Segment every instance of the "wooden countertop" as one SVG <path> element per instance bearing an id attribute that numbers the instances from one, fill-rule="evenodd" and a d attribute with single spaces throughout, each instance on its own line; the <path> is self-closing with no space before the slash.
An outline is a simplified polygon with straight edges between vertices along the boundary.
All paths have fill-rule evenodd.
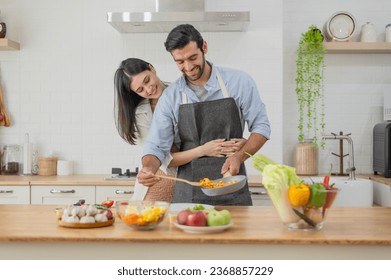
<path id="1" fill-rule="evenodd" d="M 8 185 L 13 186 L 24 185 L 70 185 L 89 186 L 93 185 L 98 186 L 133 186 L 135 182 L 135 179 L 123 180 L 106 180 L 103 178 L 109 177 L 111 174 L 92 174 L 88 175 L 78 175 L 56 176 L 43 176 L 35 175 L 29 176 L 7 175 L 0 175 L 0 185 Z M 255 175 L 248 175 L 249 182 L 249 186 L 261 186 L 261 176 Z"/>
<path id="2" fill-rule="evenodd" d="M 92 229 L 73 229 L 61 227 L 56 224 L 55 205 L 0 205 L 0 243 L 29 243 L 33 242 L 56 243 L 89 243 L 145 243 L 170 244 L 191 243 L 228 244 L 268 244 L 272 245 L 281 244 L 328 245 L 391 245 L 391 208 L 387 207 L 359 208 L 336 207 L 330 211 L 329 216 L 323 229 L 315 232 L 289 232 L 280 221 L 273 207 L 261 206 L 224 206 L 231 211 L 234 224 L 231 228 L 224 232 L 215 234 L 191 234 L 185 233 L 171 225 L 167 217 L 155 231 L 139 231 L 131 229 L 117 219 L 113 225 L 108 227 Z"/>

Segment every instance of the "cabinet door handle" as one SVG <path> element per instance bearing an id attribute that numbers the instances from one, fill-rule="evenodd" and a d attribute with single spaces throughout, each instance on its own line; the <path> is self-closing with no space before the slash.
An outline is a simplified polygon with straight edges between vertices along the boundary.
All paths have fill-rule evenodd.
<path id="1" fill-rule="evenodd" d="M 54 194 L 59 193 L 75 193 L 76 191 L 74 189 L 70 190 L 57 190 L 54 189 L 50 190 L 50 193 Z"/>
<path id="2" fill-rule="evenodd" d="M 263 191 L 257 192 L 250 191 L 250 195 L 259 195 L 263 196 L 268 195 L 267 191 Z"/>
<path id="3" fill-rule="evenodd" d="M 6 194 L 13 193 L 13 190 L 0 190 L 0 194 Z"/>
<path id="4" fill-rule="evenodd" d="M 115 194 L 132 194 L 135 192 L 131 191 L 117 190 L 116 189 Z"/>

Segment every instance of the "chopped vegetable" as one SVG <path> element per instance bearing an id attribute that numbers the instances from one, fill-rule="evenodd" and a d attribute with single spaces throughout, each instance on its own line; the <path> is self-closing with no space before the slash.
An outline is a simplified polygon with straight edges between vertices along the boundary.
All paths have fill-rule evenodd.
<path id="1" fill-rule="evenodd" d="M 232 180 L 227 182 L 224 182 L 224 180 L 221 180 L 217 182 L 213 181 L 208 178 L 204 178 L 200 180 L 200 186 L 208 188 L 217 188 L 230 185 L 236 183 L 236 180 Z"/>

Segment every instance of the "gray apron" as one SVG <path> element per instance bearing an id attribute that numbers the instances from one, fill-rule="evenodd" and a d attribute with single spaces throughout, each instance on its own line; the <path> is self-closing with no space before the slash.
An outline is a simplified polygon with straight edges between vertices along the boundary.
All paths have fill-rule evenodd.
<path id="1" fill-rule="evenodd" d="M 178 130 L 181 142 L 180 150 L 185 151 L 199 146 L 216 139 L 221 139 L 242 138 L 243 131 L 239 111 L 234 99 L 229 96 L 224 84 L 218 72 L 217 77 L 224 97 L 223 99 L 187 104 L 187 99 L 186 95 L 182 94 L 182 103 L 179 108 L 178 125 Z M 209 204 L 216 205 L 252 205 L 252 202 L 247 182 L 245 187 L 235 193 L 213 197 L 205 195 L 200 188 L 191 186 L 181 182 L 177 182 L 172 202 Z M 222 177 L 221 172 L 222 166 L 226 160 L 226 157 L 203 157 L 194 160 L 189 163 L 178 168 L 177 177 L 193 181 L 198 181 L 204 178 L 217 179 Z M 242 175 L 246 175 L 245 166 L 243 163 L 238 174 Z"/>

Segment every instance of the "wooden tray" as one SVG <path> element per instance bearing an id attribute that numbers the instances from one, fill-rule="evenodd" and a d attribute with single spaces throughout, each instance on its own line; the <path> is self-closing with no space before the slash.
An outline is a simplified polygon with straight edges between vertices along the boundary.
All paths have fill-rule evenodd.
<path id="1" fill-rule="evenodd" d="M 58 225 L 63 227 L 70 228 L 84 228 L 82 229 L 91 228 L 95 228 L 111 226 L 114 222 L 115 220 L 114 216 L 113 218 L 109 220 L 106 222 L 86 223 L 88 224 L 80 223 L 68 223 L 62 222 L 61 218 L 59 219 L 58 220 Z"/>

